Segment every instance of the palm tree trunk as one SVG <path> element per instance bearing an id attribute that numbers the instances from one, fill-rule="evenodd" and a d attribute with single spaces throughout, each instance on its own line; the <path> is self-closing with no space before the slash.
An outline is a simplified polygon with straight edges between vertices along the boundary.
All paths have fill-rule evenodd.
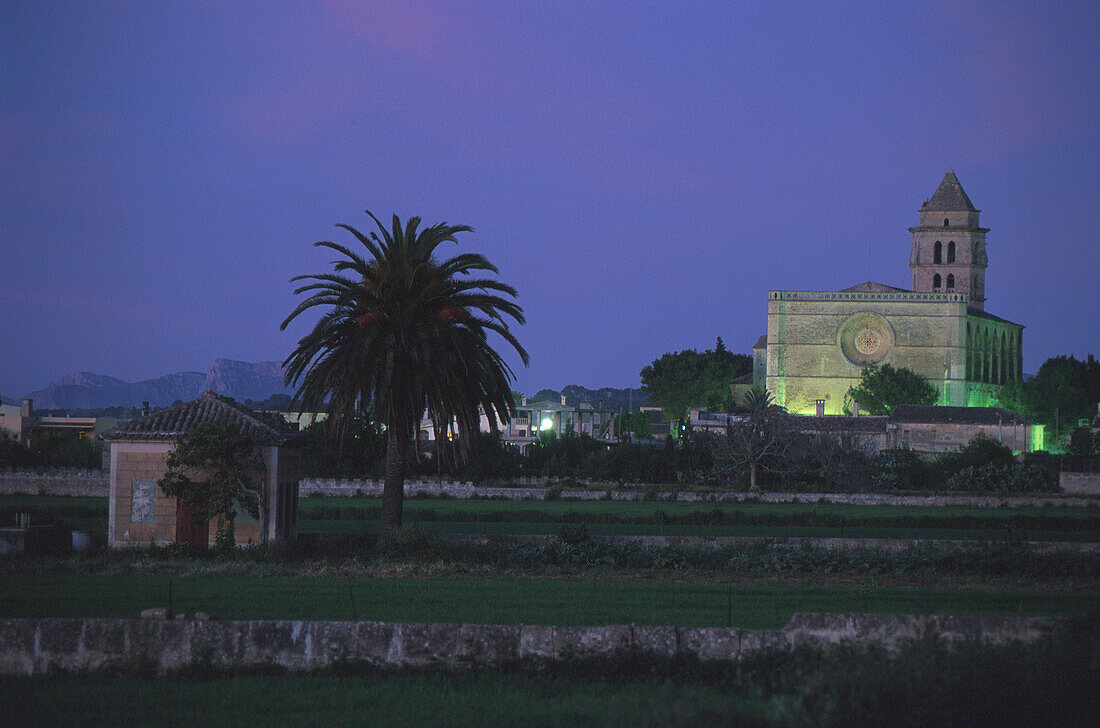
<path id="1" fill-rule="evenodd" d="M 388 544 L 402 524 L 403 494 L 406 459 L 406 443 L 399 432 L 402 428 L 390 427 L 387 432 L 387 448 L 378 545 L 383 546 Z"/>

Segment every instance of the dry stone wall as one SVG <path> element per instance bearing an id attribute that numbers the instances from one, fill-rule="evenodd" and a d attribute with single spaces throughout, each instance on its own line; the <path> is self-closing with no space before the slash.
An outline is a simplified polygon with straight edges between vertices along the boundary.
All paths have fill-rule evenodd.
<path id="1" fill-rule="evenodd" d="M 1060 505 L 1079 507 L 1097 504 L 1100 494 L 1095 474 L 1063 474 L 1064 494 L 1009 497 L 970 495 L 929 495 L 788 493 L 702 492 L 676 490 L 563 488 L 557 479 L 537 478 L 521 479 L 507 486 L 476 485 L 471 482 L 440 480 L 406 480 L 405 487 L 406 496 L 442 496 L 460 499 L 471 498 L 490 498 L 514 500 L 544 500 L 551 489 L 562 500 L 590 501 L 595 500 L 705 502 L 828 503 L 864 505 L 932 506 L 969 505 L 986 507 Z M 108 472 L 104 470 L 58 470 L 0 472 L 0 494 L 19 494 L 105 497 L 108 493 Z M 299 482 L 300 496 L 307 497 L 312 495 L 345 497 L 356 496 L 382 497 L 382 480 L 352 480 L 305 478 Z M 1092 491 L 1065 477 L 1075 475 L 1092 478 Z"/>
<path id="2" fill-rule="evenodd" d="M 942 616 L 798 614 L 781 630 L 618 625 L 608 627 L 305 621 L 244 621 L 62 618 L 0 619 L 0 675 L 19 675 L 110 670 L 168 673 L 186 669 L 311 671 L 347 667 L 414 668 L 452 668 L 504 665 L 521 660 L 564 660 L 572 658 L 605 657 L 632 650 L 659 657 L 692 656 L 704 662 L 732 662 L 759 651 L 810 646 L 827 649 L 839 645 L 877 645 L 892 651 L 911 640 L 929 638 L 950 644 L 970 639 L 987 643 L 1030 642 L 1051 634 L 1062 623 L 1060 619 L 968 616 Z"/>
<path id="3" fill-rule="evenodd" d="M 1098 502 L 1093 498 L 1059 494 L 1010 497 L 971 495 L 918 495 L 827 493 L 755 493 L 724 491 L 704 492 L 673 490 L 658 491 L 643 489 L 562 488 L 556 480 L 528 479 L 514 486 L 482 486 L 468 482 L 429 480 L 410 480 L 405 483 L 405 496 L 442 496 L 459 499 L 472 498 L 491 498 L 513 500 L 544 500 L 551 489 L 560 500 L 591 501 L 597 500 L 636 501 L 648 500 L 686 502 L 706 502 L 825 503 L 864 505 L 930 506 L 967 505 L 987 507 L 1006 505 L 1011 507 L 1048 505 L 1087 506 Z M 381 497 L 382 480 L 301 479 L 299 487 L 301 496 L 356 496 Z"/>
<path id="4" fill-rule="evenodd" d="M 1060 475 L 1060 486 L 1064 493 L 1078 495 L 1083 495 L 1100 496 L 1100 473 L 1092 472 L 1062 472 Z"/>
<path id="5" fill-rule="evenodd" d="M 16 470 L 0 472 L 0 494 L 20 494 L 107 497 L 109 489 L 108 482 L 109 474 L 106 470 L 52 469 L 35 471 L 20 471 Z"/>

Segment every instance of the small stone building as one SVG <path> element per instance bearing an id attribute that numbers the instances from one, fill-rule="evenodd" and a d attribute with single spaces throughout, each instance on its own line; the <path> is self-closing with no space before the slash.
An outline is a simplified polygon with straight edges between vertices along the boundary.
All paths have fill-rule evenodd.
<path id="1" fill-rule="evenodd" d="M 167 472 L 167 457 L 180 435 L 204 424 L 222 425 L 233 424 L 258 443 L 264 465 L 262 523 L 242 509 L 235 516 L 235 533 L 238 544 L 263 543 L 295 538 L 297 534 L 299 446 L 304 440 L 301 434 L 288 428 L 281 422 L 250 410 L 208 391 L 198 399 L 176 405 L 119 425 L 101 436 L 110 444 L 109 511 L 108 544 L 112 547 L 169 543 L 179 541 L 211 545 L 217 531 L 208 524 L 196 526 L 190 510 L 178 507 L 177 500 L 166 495 L 156 484 Z"/>
<path id="2" fill-rule="evenodd" d="M 913 405 L 898 405 L 887 420 L 887 447 L 898 447 L 927 452 L 956 450 L 964 447 L 977 435 L 984 435 L 1010 448 L 1014 452 L 1029 452 L 1037 448 L 1032 446 L 1033 426 L 1031 422 L 1005 409 L 994 407 L 956 407 Z"/>

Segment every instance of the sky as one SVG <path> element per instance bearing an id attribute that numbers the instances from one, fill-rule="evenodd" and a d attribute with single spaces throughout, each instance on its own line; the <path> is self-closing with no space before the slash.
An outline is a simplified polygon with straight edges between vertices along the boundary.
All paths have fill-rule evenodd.
<path id="1" fill-rule="evenodd" d="M 296 304 L 291 276 L 330 271 L 333 253 L 311 246 L 316 240 L 355 241 L 335 223 L 370 228 L 365 211 L 474 227 L 445 253 L 482 252 L 517 291 L 528 321 L 515 332 L 532 357 L 528 368 L 510 355 L 518 390 L 638 386 L 640 368 L 668 351 L 712 348 L 719 335 L 731 351 L 747 353 L 766 328 L 767 290 L 838 290 L 869 279 L 908 288 L 909 229 L 947 170 L 953 168 L 988 228 L 987 311 L 1024 325 L 1024 370 L 1033 373 L 1048 356 L 1100 354 L 1100 42 L 1100 4 L 1072 2 L 500 2 L 0 2 L 0 394 L 12 400 L 72 372 L 88 371 L 136 381 L 183 370 L 206 371 L 214 359 L 283 360 L 316 319 L 304 316 L 284 332 L 278 326 Z"/>

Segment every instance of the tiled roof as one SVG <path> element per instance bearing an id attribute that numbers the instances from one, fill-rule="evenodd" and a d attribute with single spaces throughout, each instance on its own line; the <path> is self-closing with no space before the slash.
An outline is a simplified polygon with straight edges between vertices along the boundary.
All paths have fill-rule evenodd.
<path id="1" fill-rule="evenodd" d="M 104 440 L 171 440 L 201 425 L 237 425 L 242 432 L 260 444 L 284 444 L 304 441 L 304 436 L 273 417 L 253 411 L 207 390 L 199 399 L 175 405 L 122 424 L 102 434 Z"/>
<path id="2" fill-rule="evenodd" d="M 961 407 L 907 404 L 896 406 L 889 418 L 890 422 L 923 423 L 933 424 L 940 423 L 978 424 L 985 425 L 1031 425 L 1029 421 L 1007 410 L 996 407 Z"/>
<path id="3" fill-rule="evenodd" d="M 814 432 L 842 434 L 859 432 L 866 433 L 885 433 L 888 418 L 884 416 L 866 415 L 851 416 L 841 415 L 826 415 L 822 416 L 800 415 L 791 415 L 791 421 L 798 430 L 804 432 Z"/>
<path id="4" fill-rule="evenodd" d="M 974 309 L 968 309 L 968 315 L 1000 322 L 1006 323 L 1023 328 L 1023 325 L 1017 324 L 1008 320 L 982 310 Z"/>
<path id="5" fill-rule="evenodd" d="M 933 196 L 922 205 L 922 210 L 943 211 L 977 211 L 963 189 L 953 171 L 949 170 L 946 174 Z"/>

